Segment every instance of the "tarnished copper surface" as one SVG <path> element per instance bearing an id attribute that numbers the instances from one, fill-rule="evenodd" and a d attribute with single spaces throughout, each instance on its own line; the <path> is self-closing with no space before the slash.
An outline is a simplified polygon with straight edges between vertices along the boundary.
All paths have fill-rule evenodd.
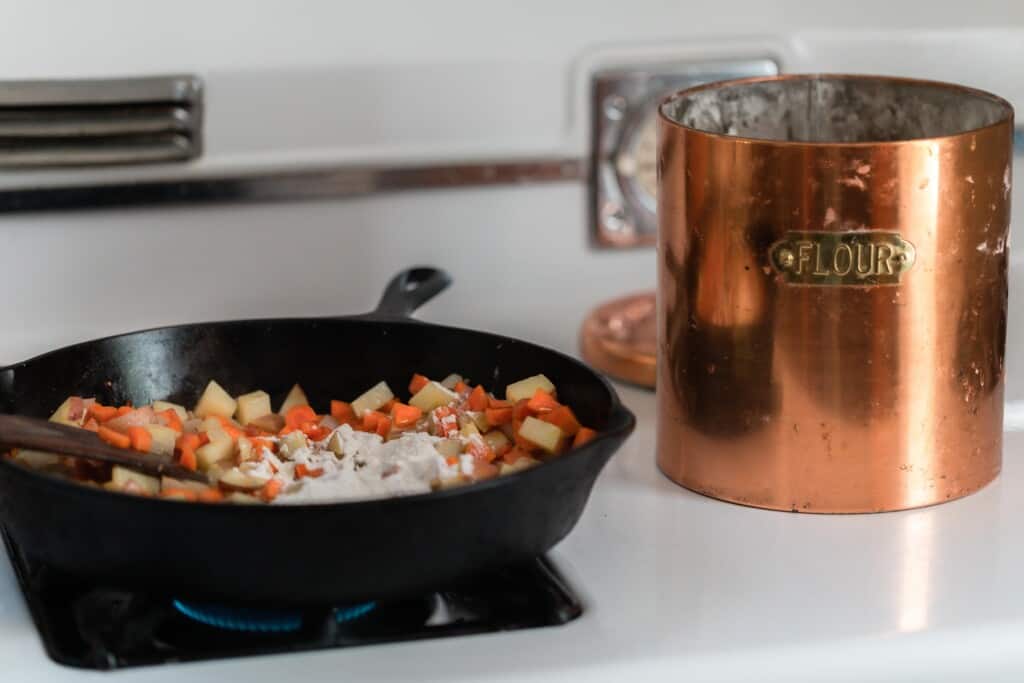
<path id="1" fill-rule="evenodd" d="M 654 387 L 656 378 L 656 305 L 654 292 L 645 292 L 626 296 L 604 303 L 589 313 L 582 326 L 580 333 L 580 345 L 584 360 L 601 371 L 615 378 L 648 387 Z"/>
<path id="2" fill-rule="evenodd" d="M 703 86 L 674 96 L 663 105 L 659 122 L 658 465 L 668 477 L 697 492 L 751 506 L 809 512 L 863 512 L 914 508 L 962 497 L 995 479 L 1001 466 L 1012 110 L 1006 102 L 987 93 L 949 85 L 899 79 L 835 76 L 786 76 Z M 850 110 L 821 111 L 823 133 L 812 119 L 772 129 L 758 119 L 738 121 L 738 130 L 693 129 L 669 117 L 685 119 L 679 98 L 701 91 L 728 100 L 746 87 L 774 80 L 813 89 L 819 84 L 880 97 L 893 92 L 892 117 L 906 119 L 886 134 L 884 116 L 847 134 L 844 127 L 864 100 L 851 95 Z M 931 98 L 955 103 L 921 112 L 898 110 Z M 915 136 L 916 116 L 939 135 Z M 955 129 L 965 121 L 982 121 L 971 129 Z M 757 116 L 770 119 L 774 113 L 768 105 Z M 857 280 L 858 248 L 864 280 Z"/>

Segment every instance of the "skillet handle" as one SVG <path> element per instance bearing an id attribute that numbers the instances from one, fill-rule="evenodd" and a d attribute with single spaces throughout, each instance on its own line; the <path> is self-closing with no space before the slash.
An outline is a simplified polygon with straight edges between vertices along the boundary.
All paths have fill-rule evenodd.
<path id="1" fill-rule="evenodd" d="M 443 270 L 431 267 L 413 267 L 397 274 L 388 284 L 374 312 L 369 315 L 376 317 L 410 317 L 414 311 L 448 287 L 452 281 L 450 276 Z"/>
<path id="2" fill-rule="evenodd" d="M 14 406 L 14 377 L 15 371 L 14 366 L 8 366 L 6 367 L 0 367 L 0 413 L 9 413 L 13 412 Z"/>

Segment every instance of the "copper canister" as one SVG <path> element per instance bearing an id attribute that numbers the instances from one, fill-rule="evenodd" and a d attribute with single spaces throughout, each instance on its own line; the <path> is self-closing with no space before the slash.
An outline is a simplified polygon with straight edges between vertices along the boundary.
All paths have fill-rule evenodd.
<path id="1" fill-rule="evenodd" d="M 806 512 L 873 512 L 926 506 L 971 494 L 997 477 L 1001 463 L 1013 111 L 1006 101 L 988 93 L 955 85 L 906 79 L 839 75 L 795 75 L 715 83 L 679 92 L 661 105 L 659 123 L 658 465 L 669 478 L 702 494 L 751 506 Z"/>

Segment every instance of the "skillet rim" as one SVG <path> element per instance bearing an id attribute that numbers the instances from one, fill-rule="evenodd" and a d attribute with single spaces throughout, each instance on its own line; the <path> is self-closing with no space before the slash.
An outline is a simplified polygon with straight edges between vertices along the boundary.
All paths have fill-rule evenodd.
<path id="1" fill-rule="evenodd" d="M 143 504 L 176 505 L 185 504 L 203 509 L 225 510 L 235 507 L 253 511 L 259 509 L 271 510 L 292 509 L 297 510 L 354 509 L 435 500 L 442 500 L 483 492 L 520 481 L 527 481 L 545 468 L 555 467 L 571 458 L 590 457 L 596 455 L 601 445 L 608 444 L 612 450 L 609 457 L 635 428 L 636 416 L 622 402 L 613 386 L 606 377 L 578 359 L 567 354 L 529 341 L 481 330 L 430 323 L 406 316 L 385 314 L 375 311 L 367 313 L 341 316 L 303 316 L 268 318 L 251 318 L 167 325 L 115 334 L 79 342 L 47 351 L 22 361 L 0 368 L 0 374 L 9 373 L 15 378 L 17 369 L 55 354 L 69 351 L 92 344 L 111 341 L 136 335 L 172 330 L 236 325 L 308 322 L 354 322 L 432 327 L 439 331 L 486 336 L 496 341 L 522 344 L 575 365 L 595 378 L 603 387 L 610 398 L 609 427 L 599 432 L 597 437 L 583 446 L 537 466 L 481 482 L 425 493 L 339 502 L 324 502 L 278 505 L 249 505 L 188 501 L 132 495 L 84 485 L 58 475 L 38 471 L 18 464 L 5 457 L 0 457 L 0 467 L 30 479 L 40 478 L 61 489 L 72 490 L 77 494 L 113 496 Z"/>

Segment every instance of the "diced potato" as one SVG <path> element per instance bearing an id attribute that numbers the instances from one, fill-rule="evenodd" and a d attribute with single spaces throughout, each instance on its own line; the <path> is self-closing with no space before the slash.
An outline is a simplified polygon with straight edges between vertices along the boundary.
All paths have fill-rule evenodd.
<path id="1" fill-rule="evenodd" d="M 283 416 L 293 407 L 301 405 L 309 405 L 306 395 L 300 385 L 295 384 L 289 392 L 278 410 L 278 414 Z"/>
<path id="2" fill-rule="evenodd" d="M 210 466 L 205 472 L 206 475 L 212 486 L 216 486 L 220 478 L 227 469 L 230 469 L 230 463 L 227 462 L 223 463 L 216 463 Z"/>
<path id="3" fill-rule="evenodd" d="M 247 426 L 252 426 L 267 432 L 276 433 L 280 431 L 285 426 L 285 419 L 282 415 L 275 413 L 270 413 L 249 421 Z"/>
<path id="4" fill-rule="evenodd" d="M 260 488 L 269 481 L 269 478 L 258 477 L 242 471 L 236 466 L 225 471 L 221 476 L 218 483 L 224 486 L 237 490 L 249 491 L 256 490 Z"/>
<path id="5" fill-rule="evenodd" d="M 493 430 L 483 434 L 483 441 L 496 453 L 501 453 L 507 449 L 511 444 L 510 439 L 502 432 L 498 430 Z"/>
<path id="6" fill-rule="evenodd" d="M 158 413 L 169 409 L 174 411 L 182 422 L 186 421 L 188 418 L 187 410 L 181 405 L 164 401 L 154 401 L 152 404 L 152 409 Z"/>
<path id="7" fill-rule="evenodd" d="M 237 491 L 233 491 L 225 496 L 224 500 L 228 502 L 242 504 L 257 504 L 261 502 L 259 498 L 248 494 Z"/>
<path id="8" fill-rule="evenodd" d="M 80 397 L 68 397 L 49 418 L 48 421 L 73 426 L 80 426 L 84 423 L 86 410 L 95 401 L 92 399 L 84 399 Z M 78 414 L 76 418 L 72 418 L 70 414 L 73 401 L 78 401 Z"/>
<path id="9" fill-rule="evenodd" d="M 456 373 L 452 373 L 445 378 L 441 382 L 442 386 L 450 390 L 454 390 L 455 386 L 459 383 L 464 381 L 462 376 Z"/>
<path id="10" fill-rule="evenodd" d="M 116 465 L 112 467 L 111 485 L 118 490 L 153 495 L 160 492 L 160 480 L 156 478 Z"/>
<path id="11" fill-rule="evenodd" d="M 505 475 L 528 469 L 542 463 L 534 458 L 524 457 L 518 459 L 512 464 L 502 462 L 499 467 L 500 475 Z"/>
<path id="12" fill-rule="evenodd" d="M 68 418 L 71 401 L 71 397 L 68 397 L 54 412 L 50 417 L 48 421 L 64 424 L 73 424 Z"/>
<path id="13" fill-rule="evenodd" d="M 206 491 L 209 487 L 208 485 L 198 481 L 188 480 L 181 480 L 166 476 L 162 476 L 160 480 L 161 491 L 168 490 L 179 489 L 196 492 L 197 493 Z"/>
<path id="14" fill-rule="evenodd" d="M 520 400 L 532 398 L 538 388 L 550 393 L 555 393 L 555 386 L 544 374 L 539 374 L 516 382 L 507 386 L 506 391 L 506 400 L 516 402 Z"/>
<path id="15" fill-rule="evenodd" d="M 339 434 L 336 432 L 331 435 L 328 441 L 327 448 L 340 458 L 344 456 L 344 442 Z"/>
<path id="16" fill-rule="evenodd" d="M 386 382 L 381 381 L 351 402 L 351 407 L 355 415 L 360 418 L 368 411 L 375 411 L 395 397 Z"/>
<path id="17" fill-rule="evenodd" d="M 308 440 L 305 434 L 300 431 L 293 431 L 281 438 L 280 445 L 282 451 L 286 454 L 290 454 L 299 449 L 308 447 Z"/>
<path id="18" fill-rule="evenodd" d="M 239 437 L 237 441 L 238 461 L 243 462 L 254 459 L 258 454 L 256 453 L 251 440 L 245 437 Z"/>
<path id="19" fill-rule="evenodd" d="M 436 443 L 435 448 L 442 456 L 446 458 L 460 455 L 462 448 L 461 442 L 457 439 L 446 439 Z"/>
<path id="20" fill-rule="evenodd" d="M 208 384 L 194 410 L 197 416 L 203 418 L 213 415 L 229 418 L 235 413 L 237 402 L 215 381 L 211 380 Z"/>
<path id="21" fill-rule="evenodd" d="M 62 456 L 54 453 L 28 449 L 17 449 L 15 454 L 14 459 L 25 465 L 34 469 L 41 469 L 58 465 Z"/>
<path id="22" fill-rule="evenodd" d="M 145 426 L 151 437 L 151 445 L 148 452 L 158 455 L 165 456 L 173 456 L 175 445 L 178 435 L 176 431 L 166 426 L 155 424 L 151 424 Z"/>
<path id="23" fill-rule="evenodd" d="M 235 414 L 235 418 L 241 425 L 247 425 L 253 420 L 272 413 L 270 397 L 265 391 L 259 390 L 236 397 L 237 405 Z"/>
<path id="24" fill-rule="evenodd" d="M 199 426 L 197 431 L 201 433 L 205 431 L 212 440 L 214 438 L 213 433 L 218 433 L 226 436 L 222 422 L 216 417 L 206 417 Z M 242 427 L 233 421 L 228 421 L 235 426 L 239 428 Z"/>
<path id="25" fill-rule="evenodd" d="M 547 452 L 553 454 L 559 453 L 565 443 L 565 435 L 557 426 L 528 415 L 519 429 L 519 436 L 533 443 Z"/>
<path id="26" fill-rule="evenodd" d="M 475 423 L 472 419 L 465 416 L 460 416 L 459 423 L 460 421 L 460 434 L 464 437 L 479 436 L 480 432 Z"/>
<path id="27" fill-rule="evenodd" d="M 486 432 L 491 428 L 486 417 L 486 413 L 483 411 L 473 412 L 475 411 L 467 411 L 465 414 L 473 420 L 478 430 L 482 433 Z"/>
<path id="28" fill-rule="evenodd" d="M 409 404 L 420 409 L 425 413 L 429 412 L 438 407 L 446 406 L 458 400 L 458 395 L 446 388 L 436 381 L 431 381 L 426 385 L 410 399 Z"/>
<path id="29" fill-rule="evenodd" d="M 208 431 L 207 434 L 210 439 L 210 442 L 200 447 L 195 451 L 197 462 L 199 469 L 206 471 L 212 466 L 232 458 L 234 454 L 235 443 L 229 437 L 222 432 L 214 431 Z"/>

